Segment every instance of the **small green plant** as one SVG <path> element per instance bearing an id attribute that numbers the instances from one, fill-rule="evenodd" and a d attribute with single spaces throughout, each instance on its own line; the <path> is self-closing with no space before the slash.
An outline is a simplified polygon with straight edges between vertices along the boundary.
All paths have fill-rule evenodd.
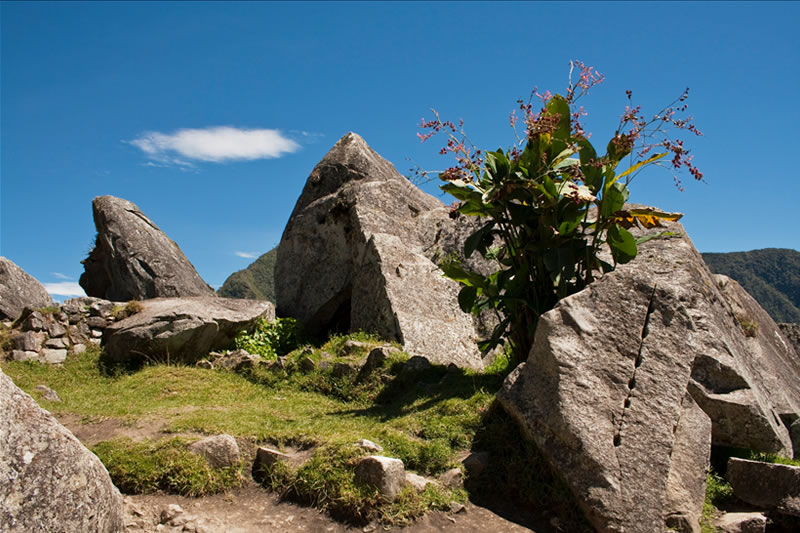
<path id="1" fill-rule="evenodd" d="M 42 314 L 47 314 L 51 315 L 59 312 L 60 308 L 57 306 L 47 306 L 36 309 L 36 311 Z"/>
<path id="2" fill-rule="evenodd" d="M 759 327 L 758 323 L 749 319 L 749 317 L 743 316 L 736 316 L 737 320 L 745 336 L 749 338 L 754 338 L 758 335 Z"/>
<path id="3" fill-rule="evenodd" d="M 128 438 L 120 438 L 115 440 L 99 442 L 91 449 L 105 465 L 115 485 L 123 492 L 129 494 L 145 494 L 159 491 L 187 496 L 200 496 L 221 492 L 239 486 L 242 480 L 241 466 L 226 468 L 212 468 L 204 458 L 187 450 L 187 440 L 177 438 L 156 442 L 149 441 L 136 442 Z"/>
<path id="4" fill-rule="evenodd" d="M 716 530 L 712 522 L 720 507 L 727 505 L 733 501 L 733 489 L 727 482 L 715 472 L 711 471 L 707 476 L 706 491 L 700 523 L 702 533 L 714 533 Z"/>
<path id="5" fill-rule="evenodd" d="M 132 300 L 123 305 L 115 305 L 112 310 L 112 316 L 117 320 L 122 320 L 144 310 L 144 306 L 139 300 Z"/>
<path id="6" fill-rule="evenodd" d="M 261 318 L 252 333 L 243 332 L 237 335 L 234 342 L 237 349 L 242 349 L 253 355 L 259 355 L 265 358 L 270 359 L 285 355 L 295 349 L 301 343 L 302 335 L 300 324 L 294 318 L 278 318 L 271 322 Z"/>
<path id="7" fill-rule="evenodd" d="M 456 165 L 439 174 L 443 190 L 456 198 L 451 215 L 481 217 L 480 227 L 466 239 L 463 252 L 466 259 L 476 252 L 496 264 L 496 270 L 487 276 L 472 270 L 456 259 L 439 264 L 447 277 L 464 285 L 457 298 L 463 311 L 477 314 L 494 309 L 501 319 L 489 338 L 478 343 L 485 352 L 503 343 L 510 342 L 518 359 L 526 359 L 540 315 L 553 308 L 560 299 L 580 291 L 599 274 L 635 259 L 638 245 L 655 237 L 675 234 L 665 231 L 636 238 L 629 230 L 635 226 L 653 228 L 662 226 L 661 221 L 678 221 L 680 214 L 626 206 L 631 181 L 641 171 L 670 155 L 673 169 L 685 167 L 695 179 L 703 179 L 682 140 L 671 137 L 672 131 L 683 130 L 700 135 L 689 118 L 678 118 L 686 109 L 687 91 L 651 118 L 645 118 L 639 107 L 632 104 L 631 92 L 627 90 L 628 105 L 603 153 L 594 147 L 579 121 L 586 113 L 575 103 L 604 77 L 581 62 L 570 63 L 581 70 L 577 84 L 571 78 L 565 96 L 532 92 L 529 102 L 518 101 L 527 130 L 521 138 L 516 131 L 517 116 L 512 112 L 511 125 L 518 141 L 509 149 L 485 152 L 473 146 L 464 132 L 463 125 L 435 118 L 420 125 L 431 132 L 418 136 L 424 141 L 441 130 L 448 134 L 448 142 L 439 153 L 455 155 Z M 538 112 L 532 103 L 534 94 L 543 102 Z M 609 252 L 613 265 L 606 260 L 605 251 Z M 625 160 L 628 169 L 619 170 Z"/>

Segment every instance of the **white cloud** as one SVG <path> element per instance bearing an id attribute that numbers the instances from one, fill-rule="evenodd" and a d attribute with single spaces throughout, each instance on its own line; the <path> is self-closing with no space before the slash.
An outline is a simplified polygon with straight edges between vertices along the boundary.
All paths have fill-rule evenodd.
<path id="1" fill-rule="evenodd" d="M 163 164 L 191 167 L 191 163 L 181 158 L 210 162 L 221 162 L 277 158 L 285 154 L 297 151 L 301 146 L 291 139 L 284 136 L 280 130 L 268 129 L 245 129 L 226 126 L 220 126 L 201 129 L 181 129 L 171 133 L 147 132 L 138 138 L 128 142 L 142 150 L 150 159 Z"/>
<path id="2" fill-rule="evenodd" d="M 254 252 L 253 252 L 234 251 L 235 255 L 242 258 L 253 259 L 257 258 L 258 254 Z"/>
<path id="3" fill-rule="evenodd" d="M 62 280 L 73 280 L 74 278 L 58 272 L 52 272 L 51 274 L 55 277 Z"/>
<path id="4" fill-rule="evenodd" d="M 66 282 L 44 283 L 43 285 L 49 294 L 55 296 L 86 296 L 84 291 L 77 282 Z"/>

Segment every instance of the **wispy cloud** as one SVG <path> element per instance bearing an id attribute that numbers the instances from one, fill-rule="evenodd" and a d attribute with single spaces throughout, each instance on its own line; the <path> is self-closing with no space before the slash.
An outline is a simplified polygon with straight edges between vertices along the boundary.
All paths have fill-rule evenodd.
<path id="1" fill-rule="evenodd" d="M 84 291 L 77 282 L 71 281 L 73 282 L 66 282 L 44 283 L 43 285 L 49 294 L 55 296 L 86 296 Z"/>
<path id="2" fill-rule="evenodd" d="M 73 280 L 74 278 L 58 272 L 53 272 L 50 274 L 57 278 L 63 280 Z"/>
<path id="3" fill-rule="evenodd" d="M 160 164 L 192 167 L 190 160 L 221 163 L 225 162 L 277 158 L 296 151 L 301 147 L 298 143 L 283 134 L 280 130 L 270 129 L 246 129 L 227 126 L 219 126 L 200 129 L 181 129 L 172 133 L 146 132 L 138 138 L 127 142 L 143 151 L 148 158 Z"/>
<path id="4" fill-rule="evenodd" d="M 235 251 L 234 254 L 239 257 L 244 258 L 250 259 L 254 259 L 258 257 L 258 253 L 254 252 Z"/>

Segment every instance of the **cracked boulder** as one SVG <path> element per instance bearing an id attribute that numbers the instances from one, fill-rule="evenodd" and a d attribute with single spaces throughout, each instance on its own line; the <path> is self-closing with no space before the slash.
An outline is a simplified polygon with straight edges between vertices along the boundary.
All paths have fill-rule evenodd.
<path id="1" fill-rule="evenodd" d="M 78 282 L 88 295 L 114 301 L 139 300 L 160 297 L 187 297 L 198 296 L 215 297 L 215 293 L 201 278 L 175 242 L 170 239 L 134 204 L 126 200 L 108 195 L 93 199 L 93 213 L 97 234 L 95 246 L 83 263 L 84 271 Z"/>
<path id="2" fill-rule="evenodd" d="M 138 363 L 149 361 L 194 363 L 207 357 L 210 351 L 224 348 L 230 345 L 238 332 L 252 329 L 260 318 L 275 320 L 274 305 L 266 301 L 220 298 L 197 298 L 161 298 L 142 301 L 143 310 L 106 328 L 103 334 L 103 344 L 106 356 L 113 362 Z"/>
<path id="3" fill-rule="evenodd" d="M 376 333 L 384 339 L 401 342 L 408 353 L 424 356 L 433 362 L 475 368 L 483 368 L 483 359 L 474 342 L 485 335 L 490 324 L 461 311 L 457 301 L 460 285 L 443 277 L 435 261 L 450 254 L 459 254 L 466 238 L 476 227 L 477 221 L 471 217 L 450 218 L 448 209 L 440 201 L 416 188 L 353 132 L 341 138 L 312 171 L 284 231 L 278 250 L 275 277 L 278 315 L 295 317 L 312 333 L 361 330 Z M 488 268 L 475 256 L 469 266 L 478 269 Z"/>
<path id="4" fill-rule="evenodd" d="M 0 531 L 44 531 L 58 533 L 86 532 L 109 533 L 123 531 L 124 512 L 122 498 L 102 463 L 50 414 L 39 407 L 34 399 L 14 385 L 11 379 L 0 371 L 0 442 Z"/>
<path id="5" fill-rule="evenodd" d="M 10 260 L 0 255 L 0 320 L 15 320 L 21 316 L 25 308 L 35 309 L 52 305 L 52 299 L 42 284 Z"/>
<path id="6" fill-rule="evenodd" d="M 704 479 L 711 443 L 791 454 L 791 442 L 781 415 L 790 416 L 800 377 L 792 364 L 762 364 L 762 358 L 773 358 L 763 343 L 755 348 L 740 326 L 733 307 L 678 222 L 666 228 L 682 236 L 642 243 L 636 260 L 601 278 L 581 292 L 567 298 L 541 317 L 529 359 L 508 377 L 498 397 L 502 405 L 518 421 L 529 439 L 534 440 L 557 472 L 567 481 L 587 516 L 598 531 L 662 531 L 669 527 L 687 531 L 698 531 L 697 519 L 702 509 Z"/>

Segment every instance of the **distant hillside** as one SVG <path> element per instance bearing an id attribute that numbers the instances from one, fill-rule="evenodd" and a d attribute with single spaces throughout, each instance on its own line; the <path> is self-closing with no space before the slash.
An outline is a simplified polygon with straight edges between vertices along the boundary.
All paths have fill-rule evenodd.
<path id="1" fill-rule="evenodd" d="M 702 256 L 713 272 L 727 275 L 740 283 L 777 322 L 789 322 L 800 323 L 800 252 L 790 249 L 781 249 L 769 248 L 744 252 L 716 253 L 703 253 Z"/>
<path id="2" fill-rule="evenodd" d="M 275 303 L 274 278 L 274 269 L 277 256 L 277 247 L 261 256 L 245 269 L 236 272 L 229 276 L 222 286 L 218 289 L 217 294 L 222 297 L 267 300 Z"/>

